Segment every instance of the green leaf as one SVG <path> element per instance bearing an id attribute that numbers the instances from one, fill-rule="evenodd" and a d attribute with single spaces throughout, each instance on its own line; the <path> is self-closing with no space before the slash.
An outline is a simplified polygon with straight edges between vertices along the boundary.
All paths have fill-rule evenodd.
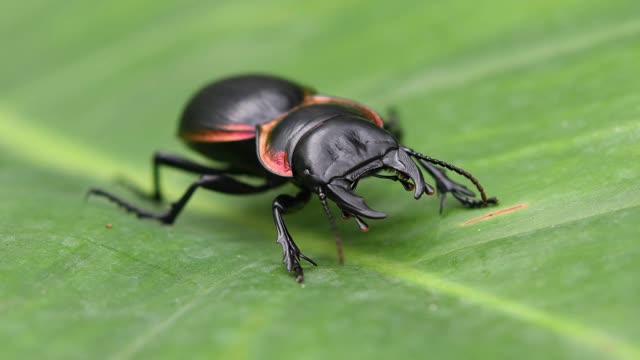
<path id="1" fill-rule="evenodd" d="M 489 358 L 593 358 L 640 359 L 639 297 L 640 249 L 637 224 L 640 219 L 640 46 L 640 8 L 637 1 L 462 2 L 269 2 L 158 2 L 61 3 L 36 0 L 3 4 L 0 18 L 0 198 L 0 358 L 186 358 Z M 135 198 L 112 181 L 122 174 L 141 184 L 150 183 L 149 157 L 156 148 L 189 154 L 173 135 L 180 109 L 196 87 L 229 74 L 256 71 L 281 74 L 313 86 L 325 93 L 361 100 L 384 113 L 386 106 L 398 108 L 406 135 L 405 144 L 428 155 L 455 163 L 476 175 L 488 191 L 502 200 L 498 207 L 469 211 L 449 199 L 445 213 L 439 217 L 436 198 L 416 201 L 399 186 L 371 179 L 359 191 L 373 207 L 389 213 L 388 220 L 371 222 L 371 232 L 362 235 L 351 221 L 339 224 L 345 247 L 346 265 L 338 266 L 330 228 L 316 199 L 286 221 L 297 243 L 319 266 L 306 266 L 306 284 L 300 287 L 283 268 L 269 209 L 276 192 L 252 197 L 236 197 L 201 191 L 173 227 L 139 220 L 103 200 L 82 201 L 86 190 L 94 185 L 111 189 L 128 198 Z M 178 197 L 192 177 L 165 171 L 169 196 Z M 491 213 L 514 207 L 513 211 L 474 221 Z"/>

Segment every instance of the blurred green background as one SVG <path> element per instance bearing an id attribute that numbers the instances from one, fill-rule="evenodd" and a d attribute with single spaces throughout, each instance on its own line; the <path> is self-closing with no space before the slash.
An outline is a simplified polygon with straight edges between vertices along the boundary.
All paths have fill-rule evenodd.
<path id="1" fill-rule="evenodd" d="M 0 2 L 0 357 L 8 359 L 171 358 L 244 359 L 335 358 L 594 359 L 640 359 L 640 281 L 640 243 L 638 229 L 640 214 L 640 3 L 636 0 L 507 2 L 433 1 L 240 1 L 227 3 L 190 1 L 41 1 Z M 270 213 L 271 201 L 279 192 L 240 198 L 200 191 L 173 228 L 138 220 L 102 200 L 82 201 L 88 187 L 103 186 L 135 199 L 112 181 L 119 174 L 148 187 L 150 155 L 156 148 L 190 154 L 174 136 L 177 118 L 185 101 L 197 88 L 214 79 L 246 71 L 275 73 L 313 86 L 325 93 L 356 99 L 384 112 L 389 105 L 398 107 L 406 135 L 405 144 L 431 156 L 453 162 L 475 174 L 502 203 L 494 209 L 467 210 L 450 200 L 445 214 L 439 217 L 435 198 L 416 201 L 399 186 L 370 180 L 360 188 L 373 208 L 389 213 L 387 221 L 372 221 L 369 234 L 359 233 L 352 222 L 340 222 L 347 264 L 338 266 L 329 226 L 317 201 L 286 220 L 300 248 L 321 266 L 306 266 L 306 285 L 301 288 L 283 268 Z M 176 198 L 193 177 L 167 170 L 167 193 Z M 468 220 L 518 204 L 529 204 L 522 210 L 463 227 Z"/>

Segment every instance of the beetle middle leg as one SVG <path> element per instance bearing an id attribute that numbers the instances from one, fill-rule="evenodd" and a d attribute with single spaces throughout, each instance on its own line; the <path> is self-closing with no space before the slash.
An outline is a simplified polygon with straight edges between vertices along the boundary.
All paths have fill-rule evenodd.
<path id="1" fill-rule="evenodd" d="M 274 187 L 274 184 L 268 183 L 261 185 L 254 185 L 242 182 L 228 176 L 220 174 L 221 175 L 203 175 L 196 181 L 191 184 L 179 200 L 171 204 L 169 209 L 164 213 L 157 214 L 140 208 L 106 191 L 99 189 L 89 189 L 87 196 L 94 195 L 104 197 L 122 207 L 126 210 L 134 213 L 140 218 L 148 218 L 155 219 L 165 224 L 172 224 L 180 213 L 195 191 L 200 187 L 218 192 L 232 194 L 248 194 L 264 192 Z"/>
<path id="2" fill-rule="evenodd" d="M 307 257 L 301 252 L 289 233 L 283 219 L 283 215 L 298 210 L 310 200 L 310 192 L 306 190 L 301 190 L 295 197 L 288 195 L 280 195 L 273 200 L 272 208 L 274 221 L 277 231 L 277 242 L 283 247 L 283 262 L 286 266 L 287 270 L 295 273 L 297 282 L 301 284 L 304 280 L 304 274 L 300 262 L 301 258 L 309 262 L 314 265 L 318 265 L 314 261 Z"/>

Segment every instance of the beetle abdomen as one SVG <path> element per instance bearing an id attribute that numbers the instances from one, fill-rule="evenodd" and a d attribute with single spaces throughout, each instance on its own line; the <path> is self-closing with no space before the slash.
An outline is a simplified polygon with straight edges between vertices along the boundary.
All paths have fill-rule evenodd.
<path id="1" fill-rule="evenodd" d="M 223 142 L 245 140 L 255 137 L 255 126 L 265 123 L 301 104 L 305 98 L 311 91 L 300 85 L 284 79 L 263 75 L 244 75 L 228 78 L 211 84 L 198 91 L 185 108 L 181 118 L 178 130 L 179 136 L 189 142 Z"/>

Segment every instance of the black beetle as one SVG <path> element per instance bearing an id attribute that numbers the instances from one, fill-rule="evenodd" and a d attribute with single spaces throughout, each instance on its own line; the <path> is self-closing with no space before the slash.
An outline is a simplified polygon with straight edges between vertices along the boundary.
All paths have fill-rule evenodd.
<path id="1" fill-rule="evenodd" d="M 354 191 L 360 179 L 370 176 L 398 181 L 418 199 L 424 193 L 431 196 L 436 190 L 424 181 L 422 174 L 412 157 L 434 178 L 440 197 L 440 212 L 443 208 L 446 193 L 450 193 L 463 204 L 470 207 L 478 207 L 497 203 L 497 198 L 488 198 L 479 182 L 469 173 L 448 163 L 425 156 L 399 144 L 400 133 L 394 114 L 385 124 L 377 113 L 362 104 L 346 99 L 318 94 L 312 89 L 281 78 L 264 75 L 242 75 L 221 80 L 208 85 L 195 94 L 184 110 L 177 134 L 193 149 L 208 158 L 224 164 L 224 168 L 214 168 L 196 163 L 176 155 L 158 152 L 153 157 L 153 193 L 147 196 L 157 201 L 163 200 L 159 180 L 159 166 L 167 166 L 202 175 L 165 213 L 157 214 L 143 210 L 101 189 L 91 189 L 88 194 L 105 197 L 142 218 L 151 218 L 171 225 L 198 187 L 230 194 L 246 194 L 259 193 L 292 182 L 300 189 L 296 196 L 278 195 L 273 202 L 272 211 L 277 233 L 277 242 L 282 246 L 287 270 L 295 273 L 297 282 L 303 282 L 303 270 L 300 264 L 301 258 L 315 265 L 314 261 L 303 255 L 291 237 L 283 220 L 283 215 L 304 205 L 313 193 L 317 194 L 333 227 L 340 263 L 344 260 L 334 221 L 327 203 L 327 198 L 333 201 L 342 211 L 344 218 L 354 218 L 361 230 L 366 231 L 369 227 L 361 218 L 380 219 L 387 217 L 384 213 L 373 210 Z M 443 170 L 435 165 L 449 169 L 468 178 L 480 192 L 482 200 L 470 199 L 475 193 L 449 179 Z M 253 185 L 237 179 L 237 175 L 253 176 L 264 179 L 263 185 Z M 382 170 L 391 170 L 393 174 L 381 174 Z"/>

